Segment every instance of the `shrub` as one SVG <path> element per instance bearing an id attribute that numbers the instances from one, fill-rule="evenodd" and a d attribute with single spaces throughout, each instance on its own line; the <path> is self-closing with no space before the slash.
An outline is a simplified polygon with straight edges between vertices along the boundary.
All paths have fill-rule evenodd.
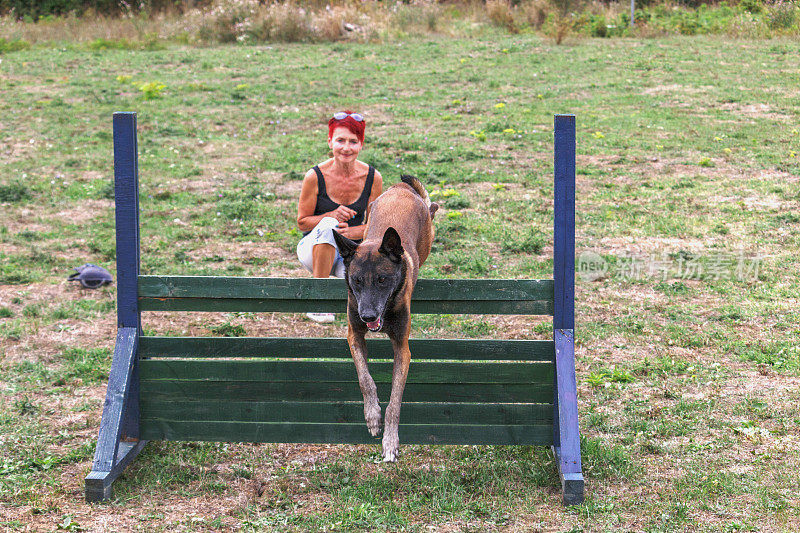
<path id="1" fill-rule="evenodd" d="M 756 39 L 768 37 L 770 33 L 769 29 L 763 18 L 757 17 L 749 12 L 744 12 L 733 18 L 726 29 L 726 33 L 732 37 Z"/>
<path id="2" fill-rule="evenodd" d="M 698 32 L 699 24 L 696 18 L 693 14 L 688 14 L 680 18 L 678 24 L 678 31 L 683 35 L 696 35 Z"/>
<path id="3" fill-rule="evenodd" d="M 597 14 L 590 14 L 586 16 L 585 29 L 582 31 L 593 37 L 607 38 L 625 36 L 629 35 L 631 30 L 629 20 L 629 15 L 626 13 L 617 14 L 615 18 L 608 18 L 604 12 Z M 637 23 L 637 28 L 642 26 L 642 23 Z"/>
<path id="4" fill-rule="evenodd" d="M 138 85 L 138 89 L 142 92 L 145 99 L 148 100 L 155 99 L 161 97 L 162 90 L 166 88 L 166 85 L 155 82 L 149 82 Z"/>
<path id="5" fill-rule="evenodd" d="M 213 9 L 205 12 L 195 12 L 192 16 L 200 18 L 198 36 L 202 41 L 235 42 L 253 41 L 257 42 L 272 41 L 295 42 L 309 40 L 313 34 L 310 16 L 306 9 L 291 2 L 263 4 L 257 0 L 222 0 L 214 5 Z M 341 34 L 341 30 L 333 29 L 338 19 L 336 15 L 328 17 L 323 29 L 326 34 L 336 33 Z"/>
<path id="6" fill-rule="evenodd" d="M 553 5 L 555 6 L 559 14 L 566 16 L 567 14 L 579 11 L 583 6 L 585 0 L 551 0 Z"/>
<path id="7" fill-rule="evenodd" d="M 524 17 L 529 26 L 534 29 L 540 30 L 545 21 L 550 7 L 547 0 L 531 0 L 521 5 L 521 10 Z"/>
<path id="8" fill-rule="evenodd" d="M 337 7 L 323 11 L 314 22 L 314 31 L 317 37 L 324 41 L 335 41 L 341 39 L 345 34 L 344 26 L 347 21 L 348 15 L 345 9 Z"/>
<path id="9" fill-rule="evenodd" d="M 397 4 L 391 8 L 390 15 L 383 23 L 384 26 L 398 31 L 402 33 L 429 32 L 436 31 L 440 19 L 445 16 L 452 17 L 464 17 L 464 15 L 453 6 L 443 9 L 439 4 L 431 2 L 427 2 L 416 5 L 411 5 L 404 2 Z M 485 8 L 482 8 L 481 14 L 485 13 Z M 374 25 L 377 18 L 372 19 Z"/>
<path id="10" fill-rule="evenodd" d="M 590 35 L 596 37 L 608 37 L 608 25 L 605 17 L 601 14 L 590 18 Z"/>
<path id="11" fill-rule="evenodd" d="M 774 30 L 785 30 L 794 26 L 797 15 L 797 5 L 793 2 L 780 0 L 768 7 L 766 15 L 767 22 L 769 27 Z"/>
<path id="12" fill-rule="evenodd" d="M 560 12 L 549 14 L 543 27 L 546 34 L 553 39 L 556 44 L 559 45 L 581 25 L 581 21 L 571 13 L 563 14 Z"/>
<path id="13" fill-rule="evenodd" d="M 486 12 L 490 20 L 496 25 L 505 28 L 512 33 L 517 33 L 518 30 L 514 22 L 513 12 L 513 8 L 508 0 L 488 0 L 486 3 Z"/>
<path id="14" fill-rule="evenodd" d="M 271 21 L 271 30 L 269 36 L 270 39 L 285 42 L 297 42 L 307 40 L 311 35 L 311 26 L 306 10 L 289 2 L 271 5 L 269 10 L 267 19 Z"/>
<path id="15" fill-rule="evenodd" d="M 760 13 L 763 7 L 760 0 L 740 0 L 740 7 L 745 10 L 751 13 L 756 14 Z"/>
<path id="16" fill-rule="evenodd" d="M 24 40 L 17 39 L 7 40 L 4 38 L 0 37 L 0 54 L 22 50 L 30 48 L 30 43 Z"/>

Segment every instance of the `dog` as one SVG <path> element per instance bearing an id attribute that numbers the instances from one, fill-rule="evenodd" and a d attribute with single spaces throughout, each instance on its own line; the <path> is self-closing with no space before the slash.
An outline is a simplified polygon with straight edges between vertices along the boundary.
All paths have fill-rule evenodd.
<path id="1" fill-rule="evenodd" d="M 439 206 L 432 202 L 419 180 L 413 176 L 403 175 L 400 183 L 393 185 L 377 198 L 369 207 L 364 239 L 358 244 L 334 231 L 334 237 L 345 266 L 345 278 L 348 289 L 348 341 L 364 400 L 364 411 L 367 428 L 372 436 L 378 436 L 381 430 L 381 409 L 378 401 L 376 385 L 368 370 L 365 338 L 366 330 L 386 332 L 393 346 L 394 362 L 390 400 L 385 413 L 382 442 L 382 456 L 384 463 L 397 461 L 399 447 L 398 426 L 402 397 L 407 378 L 411 356 L 408 343 L 410 331 L 410 303 L 420 267 L 429 256 L 434 236 L 433 217 Z"/>

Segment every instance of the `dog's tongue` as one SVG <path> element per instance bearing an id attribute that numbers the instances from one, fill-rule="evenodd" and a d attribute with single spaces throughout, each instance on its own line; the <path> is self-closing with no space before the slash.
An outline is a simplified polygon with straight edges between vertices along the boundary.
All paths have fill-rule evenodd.
<path id="1" fill-rule="evenodd" d="M 366 324 L 368 328 L 372 331 L 376 331 L 380 329 L 381 325 L 381 320 L 379 317 L 379 319 L 373 322 L 367 322 Z"/>

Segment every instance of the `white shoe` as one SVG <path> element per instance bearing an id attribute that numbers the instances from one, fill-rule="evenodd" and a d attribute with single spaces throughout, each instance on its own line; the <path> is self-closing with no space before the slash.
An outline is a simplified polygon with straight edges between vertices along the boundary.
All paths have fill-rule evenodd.
<path id="1" fill-rule="evenodd" d="M 305 315 L 311 320 L 318 323 L 330 323 L 334 322 L 335 317 L 334 313 L 314 313 L 310 312 Z"/>

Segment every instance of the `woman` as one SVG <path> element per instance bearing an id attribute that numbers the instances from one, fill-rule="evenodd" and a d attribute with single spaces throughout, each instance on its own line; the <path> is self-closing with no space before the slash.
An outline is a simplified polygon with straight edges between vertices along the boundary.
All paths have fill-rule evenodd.
<path id="1" fill-rule="evenodd" d="M 328 123 L 329 129 L 328 144 L 332 153 L 332 157 L 309 170 L 304 177 L 298 205 L 297 226 L 305 235 L 296 248 L 301 263 L 317 278 L 344 277 L 344 265 L 333 238 L 333 229 L 352 240 L 360 241 L 364 234 L 368 205 L 382 193 L 382 177 L 374 168 L 357 159 L 364 143 L 365 121 L 362 115 L 349 111 L 335 113 Z M 316 322 L 325 323 L 334 322 L 334 313 L 307 313 L 308 317 Z"/>

